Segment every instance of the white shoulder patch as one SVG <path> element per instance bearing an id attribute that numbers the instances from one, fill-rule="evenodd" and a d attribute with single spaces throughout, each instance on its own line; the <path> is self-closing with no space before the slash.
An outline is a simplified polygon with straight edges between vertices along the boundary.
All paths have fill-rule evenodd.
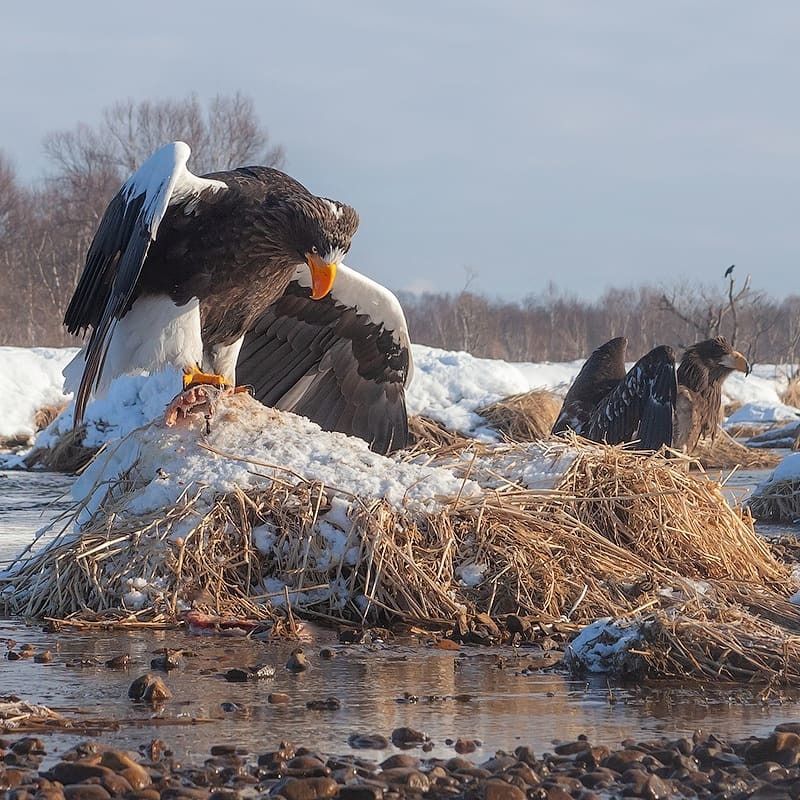
<path id="1" fill-rule="evenodd" d="M 189 171 L 186 165 L 191 154 L 189 146 L 184 142 L 176 141 L 161 148 L 148 158 L 134 174 L 124 184 L 122 189 L 126 202 L 145 194 L 143 213 L 144 221 L 151 231 L 151 237 L 155 240 L 158 227 L 168 206 L 187 202 L 187 213 L 192 213 L 196 208 L 197 202 L 201 194 L 207 191 L 215 192 L 229 188 L 223 181 L 200 178 Z"/>

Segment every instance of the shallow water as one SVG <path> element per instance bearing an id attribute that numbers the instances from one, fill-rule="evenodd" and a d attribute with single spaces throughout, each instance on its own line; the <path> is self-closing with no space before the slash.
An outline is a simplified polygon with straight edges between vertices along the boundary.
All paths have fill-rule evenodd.
<path id="1" fill-rule="evenodd" d="M 281 740 L 310 744 L 327 753 L 347 753 L 350 733 L 378 732 L 388 737 L 396 726 L 408 726 L 427 732 L 434 744 L 432 755 L 452 756 L 448 738 L 478 738 L 483 742 L 476 759 L 525 743 L 540 752 L 551 748 L 554 739 L 569 740 L 585 732 L 594 743 L 614 745 L 626 737 L 641 738 L 690 734 L 699 728 L 731 738 L 768 732 L 777 723 L 799 718 L 800 702 L 794 697 L 759 699 L 757 691 L 700 690 L 677 687 L 622 687 L 604 682 L 569 681 L 557 672 L 521 675 L 533 654 L 527 650 L 468 648 L 452 652 L 394 642 L 369 646 L 338 646 L 330 632 L 309 626 L 303 647 L 313 665 L 310 671 L 295 676 L 283 668 L 294 644 L 257 642 L 247 639 L 193 636 L 182 632 L 47 633 L 13 620 L 0 620 L 0 637 L 53 652 L 52 664 L 0 659 L 0 690 L 83 719 L 118 719 L 120 728 L 96 737 L 132 749 L 160 737 L 182 757 L 201 760 L 213 744 L 237 743 L 259 752 L 276 747 Z M 0 473 L 0 563 L 6 563 L 31 540 L 37 528 L 69 507 L 68 498 L 57 499 L 70 485 L 69 477 L 39 473 Z M 181 668 L 163 677 L 173 695 L 161 712 L 131 702 L 126 695 L 131 681 L 148 670 L 155 650 L 165 646 L 188 650 Z M 226 669 L 266 663 L 276 666 L 275 678 L 249 683 L 228 683 L 221 675 Z M 48 734 L 51 755 L 90 735 Z M 307 710 L 306 701 L 336 696 L 342 705 L 336 712 Z M 124 653 L 130 655 L 131 667 L 119 672 L 103 666 L 108 657 Z M 765 473 L 738 474 L 735 489 L 745 488 Z M 285 692 L 291 698 L 288 706 L 268 704 L 269 692 Z M 327 645 L 337 652 L 334 660 L 321 659 L 320 650 Z M 396 750 L 392 745 L 382 753 L 367 751 L 365 755 L 378 758 Z M 420 697 L 419 702 L 405 702 L 405 692 Z M 470 700 L 453 699 L 466 693 Z"/>

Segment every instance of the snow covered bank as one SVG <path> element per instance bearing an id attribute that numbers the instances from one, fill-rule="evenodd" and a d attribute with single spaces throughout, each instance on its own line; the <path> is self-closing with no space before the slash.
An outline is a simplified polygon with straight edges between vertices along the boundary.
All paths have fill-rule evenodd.
<path id="1" fill-rule="evenodd" d="M 4 377 L 4 389 L 0 396 L 0 439 L 33 438 L 35 432 L 34 419 L 37 411 L 48 406 L 60 406 L 71 399 L 63 393 L 61 370 L 75 353 L 75 349 L 0 347 L 0 372 Z"/>
<path id="2" fill-rule="evenodd" d="M 510 395 L 541 388 L 563 395 L 581 367 L 583 360 L 561 363 L 517 363 L 477 358 L 465 352 L 446 351 L 414 344 L 415 377 L 408 391 L 407 402 L 410 415 L 421 414 L 441 422 L 449 429 L 488 440 L 496 440 L 496 434 L 474 410 Z M 28 437 L 34 434 L 34 414 L 43 406 L 68 400 L 62 391 L 61 370 L 75 355 L 75 348 L 53 349 L 0 347 L 0 368 L 11 380 L 11 386 L 0 397 L 0 437 Z M 160 415 L 181 384 L 178 374 L 169 370 L 153 376 L 124 376 L 114 381 L 107 395 L 91 402 L 86 416 L 87 430 L 84 445 L 93 448 L 124 435 Z M 731 416 L 731 424 L 751 423 L 760 424 L 791 419 L 796 410 L 781 403 L 778 394 L 786 385 L 786 368 L 759 364 L 749 378 L 735 372 L 723 385 L 723 402 L 746 406 Z M 36 439 L 36 447 L 49 447 L 72 426 L 72 415 L 69 409 Z"/>

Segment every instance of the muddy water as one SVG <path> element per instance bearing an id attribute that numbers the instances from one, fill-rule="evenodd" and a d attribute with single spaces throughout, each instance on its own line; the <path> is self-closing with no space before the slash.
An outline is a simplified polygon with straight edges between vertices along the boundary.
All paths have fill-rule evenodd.
<path id="1" fill-rule="evenodd" d="M 380 732 L 388 737 L 396 726 L 410 726 L 426 732 L 434 743 L 433 755 L 453 755 L 448 739 L 467 737 L 483 741 L 477 757 L 524 743 L 541 752 L 550 748 L 555 739 L 569 740 L 585 732 L 595 744 L 615 745 L 625 738 L 689 734 L 699 728 L 732 738 L 768 732 L 775 724 L 800 717 L 800 701 L 790 696 L 760 699 L 755 691 L 700 690 L 683 687 L 631 687 L 571 681 L 556 673 L 521 674 L 530 657 L 526 650 L 464 648 L 459 652 L 445 652 L 396 642 L 357 647 L 336 645 L 330 633 L 311 626 L 302 645 L 313 667 L 295 676 L 283 667 L 293 646 L 234 638 L 196 637 L 180 632 L 97 633 L 90 635 L 71 633 L 47 634 L 16 621 L 0 620 L 0 639 L 11 639 L 54 653 L 50 664 L 0 659 L 0 693 L 11 693 L 82 719 L 115 719 L 119 728 L 98 735 L 105 741 L 131 748 L 162 738 L 182 757 L 200 761 L 214 744 L 237 743 L 259 752 L 275 747 L 282 740 L 311 744 L 328 753 L 347 753 L 350 733 Z M 49 504 L 68 488 L 69 478 L 42 474 L 12 473 L 0 478 L 0 563 L 6 562 L 32 538 L 33 531 L 69 504 L 63 500 Z M 174 696 L 160 711 L 133 704 L 126 696 L 130 682 L 148 670 L 155 650 L 167 646 L 187 650 L 182 666 L 163 678 Z M 268 663 L 276 666 L 274 677 L 253 683 L 231 684 L 221 676 L 228 668 Z M 88 734 L 49 736 L 48 752 L 59 753 Z M 332 711 L 310 711 L 305 703 L 331 696 L 338 698 L 342 708 Z M 108 657 L 125 653 L 130 656 L 130 668 L 119 672 L 103 666 Z M 288 705 L 272 705 L 266 699 L 270 692 L 285 692 L 290 698 Z M 333 648 L 337 657 L 326 661 L 319 653 L 324 646 Z M 379 757 L 395 750 L 391 745 L 382 755 L 370 750 L 365 755 Z M 409 703 L 406 693 L 420 698 Z"/>

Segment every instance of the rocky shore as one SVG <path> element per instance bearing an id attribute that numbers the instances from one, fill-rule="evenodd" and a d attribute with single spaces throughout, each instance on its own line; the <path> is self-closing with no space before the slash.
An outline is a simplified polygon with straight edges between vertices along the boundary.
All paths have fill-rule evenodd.
<path id="1" fill-rule="evenodd" d="M 783 724 L 767 737 L 728 742 L 718 736 L 697 734 L 692 738 L 624 741 L 617 750 L 595 745 L 583 738 L 560 744 L 540 755 L 523 746 L 476 763 L 465 756 L 476 747 L 469 739 L 453 742 L 457 755 L 448 759 L 425 758 L 418 748 L 424 749 L 425 736 L 407 728 L 395 729 L 388 737 L 376 733 L 351 736 L 351 747 L 386 747 L 389 740 L 406 750 L 379 761 L 360 757 L 358 753 L 329 757 L 309 748 L 282 743 L 276 751 L 256 753 L 231 745 L 214 746 L 204 763 L 180 764 L 163 741 L 154 740 L 138 753 L 113 749 L 96 742 L 85 742 L 53 759 L 41 737 L 0 738 L 0 785 L 7 800 L 109 800 L 116 797 L 134 800 L 234 800 L 252 797 L 280 797 L 289 800 L 312 800 L 335 797 L 344 800 L 398 800 L 402 798 L 476 798 L 480 800 L 553 800 L 631 797 L 653 800 L 671 797 L 769 800 L 800 799 L 800 723 Z"/>

